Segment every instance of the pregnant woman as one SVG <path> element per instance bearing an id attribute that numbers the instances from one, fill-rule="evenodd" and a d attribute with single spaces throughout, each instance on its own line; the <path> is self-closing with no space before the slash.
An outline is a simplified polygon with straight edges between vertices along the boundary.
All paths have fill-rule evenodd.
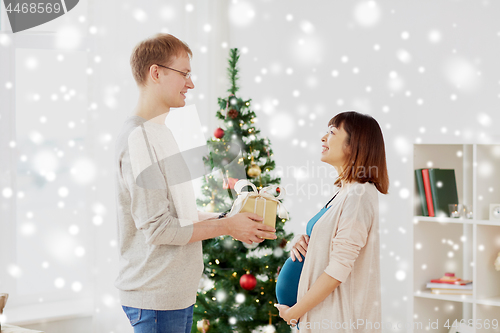
<path id="1" fill-rule="evenodd" d="M 328 206 L 338 193 L 338 191 L 331 200 L 307 223 L 306 230 L 306 235 L 301 235 L 292 243 L 294 244 L 291 253 L 291 257 L 287 259 L 280 272 L 276 286 L 276 294 L 279 304 L 283 304 L 291 307 L 296 304 L 299 281 L 304 262 L 303 260 L 307 250 L 307 244 L 311 235 L 312 230 L 315 224 L 331 206 Z"/>
<path id="2" fill-rule="evenodd" d="M 334 196 L 317 215 L 310 220 L 306 228 L 307 235 L 300 236 L 293 246 L 291 257 L 285 263 L 279 275 L 276 287 L 280 316 L 290 325 L 297 326 L 301 333 L 318 332 L 381 332 L 381 312 L 378 213 L 378 192 L 387 194 L 389 184 L 387 172 L 384 142 L 380 127 L 375 119 L 370 116 L 351 111 L 340 113 L 330 120 L 328 132 L 322 137 L 323 149 L 320 160 L 335 167 L 339 175 L 334 184 L 339 188 Z"/>

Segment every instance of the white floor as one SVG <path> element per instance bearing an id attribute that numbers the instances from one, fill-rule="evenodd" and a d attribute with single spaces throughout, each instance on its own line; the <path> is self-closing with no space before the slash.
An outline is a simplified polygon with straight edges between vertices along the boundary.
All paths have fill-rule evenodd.
<path id="1" fill-rule="evenodd" d="M 84 317 L 80 318 L 75 318 L 70 320 L 52 321 L 44 323 L 40 323 L 29 325 L 23 325 L 23 328 L 38 330 L 48 333 L 87 333 L 92 332 L 92 317 Z"/>

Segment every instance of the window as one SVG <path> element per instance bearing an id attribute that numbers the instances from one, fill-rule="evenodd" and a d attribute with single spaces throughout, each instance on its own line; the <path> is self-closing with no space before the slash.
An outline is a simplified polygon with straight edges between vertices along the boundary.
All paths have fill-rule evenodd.
<path id="1" fill-rule="evenodd" d="M 15 138 L 16 170 L 16 265 L 10 265 L 9 273 L 17 279 L 17 291 L 26 295 L 63 294 L 84 291 L 89 285 L 87 256 L 88 244 L 85 187 L 95 173 L 92 162 L 85 156 L 86 113 L 86 73 L 80 69 L 86 68 L 86 54 L 82 52 L 63 52 L 54 50 L 16 49 L 16 56 Z"/>
<path id="2" fill-rule="evenodd" d="M 3 3 L 0 4 L 0 220 L 0 290 L 10 294 L 5 316 L 9 323 L 47 318 L 85 311 L 91 312 L 92 282 L 92 266 L 91 227 L 99 223 L 98 214 L 90 217 L 88 185 L 95 173 L 86 145 L 87 127 L 86 121 L 88 101 L 87 97 L 88 77 L 86 72 L 88 55 L 86 51 L 84 33 L 87 29 L 82 18 L 87 11 L 87 1 L 80 1 L 79 5 L 64 17 L 16 34 L 11 31 Z M 53 313 L 47 311 L 47 302 L 52 304 Z M 31 311 L 25 311 L 28 305 Z"/>

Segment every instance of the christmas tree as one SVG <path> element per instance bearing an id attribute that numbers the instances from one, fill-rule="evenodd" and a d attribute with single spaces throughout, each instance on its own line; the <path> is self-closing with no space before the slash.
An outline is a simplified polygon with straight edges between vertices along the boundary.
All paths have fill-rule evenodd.
<path id="1" fill-rule="evenodd" d="M 283 227 L 286 220 L 276 216 L 276 240 L 265 240 L 261 243 L 245 244 L 228 236 L 224 236 L 203 241 L 204 262 L 205 266 L 204 275 L 195 306 L 192 332 L 241 332 L 290 332 L 289 326 L 278 316 L 278 312 L 274 305 L 277 301 L 275 295 L 275 287 L 278 271 L 288 256 L 285 247 L 293 235 L 285 232 Z M 236 96 L 238 89 L 238 66 L 239 54 L 237 49 L 230 49 L 228 73 L 230 82 L 229 97 L 217 99 L 220 109 L 216 114 L 217 118 L 223 121 L 223 125 L 215 130 L 214 137 L 208 140 L 209 154 L 204 160 L 206 165 L 214 172 L 206 177 L 202 188 L 204 199 L 198 199 L 198 205 L 207 211 L 224 212 L 229 211 L 237 195 L 234 189 L 235 182 L 240 179 L 248 179 L 259 190 L 265 187 L 280 184 L 281 178 L 272 176 L 271 172 L 275 167 L 269 139 L 259 138 L 260 130 L 253 125 L 257 122 L 256 114 L 250 109 L 251 100 L 244 100 Z M 280 188 L 272 190 L 274 195 L 279 195 Z"/>

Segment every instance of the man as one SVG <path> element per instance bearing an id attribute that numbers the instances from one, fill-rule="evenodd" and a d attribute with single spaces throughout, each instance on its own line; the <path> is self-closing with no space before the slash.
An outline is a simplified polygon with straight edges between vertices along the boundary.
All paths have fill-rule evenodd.
<path id="1" fill-rule="evenodd" d="M 164 122 L 171 108 L 184 107 L 187 90 L 195 88 L 191 78 L 190 58 L 193 54 L 186 44 L 170 34 L 159 34 L 138 44 L 133 51 L 131 58 L 132 71 L 140 92 L 139 100 L 133 115 L 127 119 L 116 142 L 117 184 L 117 207 L 120 256 L 120 273 L 114 285 L 120 290 L 121 304 L 135 332 L 156 332 L 175 333 L 191 331 L 193 308 L 200 278 L 203 271 L 202 240 L 225 235 L 229 235 L 245 243 L 262 242 L 268 231 L 275 232 L 273 228 L 258 223 L 263 220 L 256 214 L 245 213 L 226 218 L 214 213 L 197 212 L 194 191 L 190 182 L 178 182 L 167 157 L 178 153 L 176 143 Z"/>

